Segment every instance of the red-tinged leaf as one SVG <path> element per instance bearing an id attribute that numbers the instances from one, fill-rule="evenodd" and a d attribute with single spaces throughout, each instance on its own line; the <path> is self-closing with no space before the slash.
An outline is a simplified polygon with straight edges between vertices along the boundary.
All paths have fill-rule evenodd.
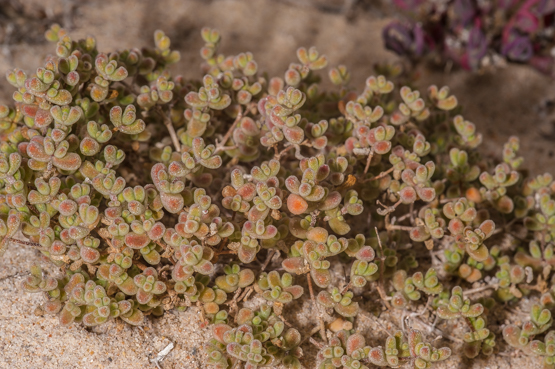
<path id="1" fill-rule="evenodd" d="M 134 249 L 140 249 L 148 245 L 150 241 L 149 235 L 145 233 L 143 234 L 138 234 L 134 232 L 129 232 L 125 237 L 125 244 L 130 247 Z"/>
<path id="2" fill-rule="evenodd" d="M 286 139 L 290 142 L 296 144 L 300 144 L 304 139 L 304 131 L 302 128 L 298 127 L 289 127 L 285 126 L 284 128 L 283 126 L 283 133 Z"/>
<path id="3" fill-rule="evenodd" d="M 58 240 L 57 240 L 53 242 L 50 248 L 50 253 L 53 255 L 62 255 L 65 253 L 66 249 L 66 245 L 62 242 Z"/>
<path id="4" fill-rule="evenodd" d="M 100 253 L 95 249 L 88 247 L 85 246 L 81 248 L 80 253 L 82 259 L 87 263 L 94 263 L 99 260 L 100 256 Z"/>
<path id="5" fill-rule="evenodd" d="M 76 240 L 81 239 L 85 237 L 89 234 L 89 229 L 83 227 L 77 226 L 72 226 L 69 230 L 69 237 L 72 239 Z"/>
<path id="6" fill-rule="evenodd" d="M 161 257 L 159 253 L 155 250 L 151 250 L 150 252 L 146 254 L 142 254 L 143 258 L 148 264 L 153 265 L 157 265 L 160 263 Z"/>
<path id="7" fill-rule="evenodd" d="M 97 319 L 93 313 L 88 313 L 83 317 L 82 322 L 85 326 L 94 326 L 99 324 L 101 323 L 97 322 Z"/>
<path id="8" fill-rule="evenodd" d="M 24 115 L 29 117 L 34 118 L 38 110 L 39 110 L 38 105 L 32 104 L 33 105 L 24 104 L 22 110 Z"/>
<path id="9" fill-rule="evenodd" d="M 346 306 L 345 306 L 341 304 L 340 303 L 336 304 L 334 308 L 337 313 L 345 317 L 354 317 L 358 314 L 359 308 L 358 302 L 352 302 L 352 303 Z"/>
<path id="10" fill-rule="evenodd" d="M 58 209 L 61 215 L 66 216 L 70 216 L 74 214 L 78 209 L 77 204 L 72 200 L 69 199 L 62 201 L 59 206 Z"/>
<path id="11" fill-rule="evenodd" d="M 122 208 L 120 207 L 109 207 L 105 209 L 104 213 L 107 218 L 112 220 L 117 218 L 121 216 L 122 212 Z"/>
<path id="12" fill-rule="evenodd" d="M 143 314 L 140 310 L 136 309 L 134 309 L 131 314 L 125 314 L 119 317 L 123 320 L 129 324 L 134 325 L 136 326 L 141 324 L 142 323 L 144 319 L 144 315 Z"/>
<path id="13" fill-rule="evenodd" d="M 297 299 L 302 295 L 304 291 L 303 287 L 296 285 L 297 286 L 293 286 L 285 288 L 283 290 L 291 294 L 293 298 L 293 299 Z"/>
<path id="14" fill-rule="evenodd" d="M 240 271 L 239 276 L 239 280 L 238 285 L 240 288 L 244 288 L 250 285 L 254 282 L 255 277 L 253 272 L 249 269 L 244 269 Z"/>
<path id="15" fill-rule="evenodd" d="M 193 275 L 194 271 L 190 266 L 185 265 L 180 262 L 178 262 L 175 266 L 172 272 L 172 278 L 177 281 L 185 281 L 185 280 Z"/>
<path id="16" fill-rule="evenodd" d="M 141 288 L 139 288 L 137 294 L 136 293 L 136 298 L 140 305 L 141 304 L 146 304 L 152 299 L 154 295 L 151 293 L 145 291 Z"/>
<path id="17" fill-rule="evenodd" d="M 246 308 L 243 308 L 238 311 L 236 319 L 237 319 L 237 324 L 239 325 L 238 330 L 239 331 L 243 333 L 252 333 L 252 329 L 249 324 L 253 319 L 255 316 L 254 312 L 250 309 Z"/>
<path id="18" fill-rule="evenodd" d="M 61 105 L 67 105 L 71 103 L 72 101 L 72 96 L 70 92 L 66 90 L 62 89 L 56 91 L 54 90 L 55 94 L 51 94 L 52 89 L 46 92 L 45 99 L 54 104 Z"/>
<path id="19" fill-rule="evenodd" d="M 93 156 L 97 154 L 100 151 L 101 147 L 99 143 L 95 140 L 90 137 L 85 137 L 80 143 L 80 151 L 83 155 L 88 156 Z"/>
<path id="20" fill-rule="evenodd" d="M 38 161 L 44 162 L 48 162 L 50 160 L 51 156 L 46 153 L 43 145 L 35 141 L 31 141 L 27 146 L 27 155 L 32 158 Z"/>
<path id="21" fill-rule="evenodd" d="M 465 227 L 464 223 L 458 218 L 454 218 L 449 222 L 449 226 L 448 226 L 451 233 L 454 235 L 462 234 Z"/>
<path id="22" fill-rule="evenodd" d="M 423 242 L 429 239 L 430 235 L 427 228 L 423 226 L 419 226 L 414 228 L 410 231 L 410 238 L 414 241 L 419 242 Z"/>
<path id="23" fill-rule="evenodd" d="M 110 76 L 110 79 L 113 81 L 121 81 L 125 79 L 128 75 L 128 73 L 126 69 L 122 66 L 121 66 L 115 70 Z"/>
<path id="24" fill-rule="evenodd" d="M 347 339 L 346 349 L 347 355 L 351 355 L 354 351 L 361 349 L 365 347 L 365 337 L 358 333 L 356 333 L 352 335 Z"/>
<path id="25" fill-rule="evenodd" d="M 316 299 L 318 303 L 327 308 L 332 308 L 336 303 L 332 298 L 332 297 L 329 292 L 325 291 L 322 291 L 318 294 Z"/>
<path id="26" fill-rule="evenodd" d="M 495 223 L 491 220 L 486 220 L 481 224 L 479 228 L 484 232 L 485 236 L 485 238 L 489 238 L 493 233 L 495 229 Z"/>
<path id="27" fill-rule="evenodd" d="M 286 271 L 290 273 L 301 274 L 305 272 L 306 267 L 304 258 L 300 257 L 291 257 L 293 258 L 288 258 L 284 260 L 283 259 L 282 266 Z"/>
<path id="28" fill-rule="evenodd" d="M 407 303 L 407 302 L 405 298 L 402 294 L 398 292 L 393 297 L 391 301 L 393 307 L 400 309 L 404 309 L 406 307 Z"/>
<path id="29" fill-rule="evenodd" d="M 221 343 L 225 343 L 223 339 L 224 334 L 232 329 L 231 327 L 226 324 L 216 324 L 212 326 L 212 332 L 213 336 L 217 341 Z M 241 313 L 243 309 L 239 312 Z"/>
<path id="30" fill-rule="evenodd" d="M 416 190 L 420 199 L 421 199 L 426 202 L 430 202 L 434 200 L 435 198 L 435 189 L 431 187 L 419 188 L 421 187 L 416 187 Z"/>
<path id="31" fill-rule="evenodd" d="M 75 319 L 75 317 L 70 310 L 69 310 L 65 308 L 61 311 L 59 318 L 60 323 L 62 326 L 66 326 L 72 323 Z"/>
<path id="32" fill-rule="evenodd" d="M 182 194 L 173 194 L 161 192 L 160 195 L 161 200 L 164 207 L 167 211 L 173 214 L 179 213 L 183 208 L 184 204 L 184 200 Z"/>
<path id="33" fill-rule="evenodd" d="M 293 193 L 298 193 L 301 184 L 297 177 L 295 176 L 290 176 L 285 180 L 285 184 L 288 190 Z"/>
<path id="34" fill-rule="evenodd" d="M 206 260 L 202 260 L 200 263 L 195 266 L 195 269 L 198 273 L 206 275 L 210 274 L 214 271 L 214 267 L 212 263 L 210 261 Z"/>
<path id="35" fill-rule="evenodd" d="M 376 347 L 371 349 L 368 355 L 368 359 L 375 365 L 382 366 L 386 366 L 389 364 L 388 363 L 385 359 L 385 354 L 382 348 L 380 347 Z"/>
<path id="36" fill-rule="evenodd" d="M 327 288 L 331 282 L 331 274 L 329 270 L 327 269 L 311 269 L 311 275 L 316 285 L 321 288 Z"/>
<path id="37" fill-rule="evenodd" d="M 404 204 L 410 204 L 416 201 L 417 197 L 416 192 L 412 187 L 408 186 L 407 186 L 402 189 L 399 193 L 401 199 Z"/>
<path id="38" fill-rule="evenodd" d="M 238 256 L 242 263 L 249 263 L 253 261 L 256 256 L 257 252 L 256 248 L 247 247 L 243 245 L 239 248 L 238 252 Z"/>
<path id="39" fill-rule="evenodd" d="M 252 207 L 247 214 L 248 220 L 252 222 L 255 222 L 262 219 L 265 219 L 270 211 L 269 207 L 264 209 L 265 210 L 260 210 L 256 207 Z"/>
<path id="40" fill-rule="evenodd" d="M 166 230 L 166 227 L 160 222 L 156 222 L 149 232 L 148 233 L 149 238 L 152 240 L 158 240 L 162 238 Z"/>
<path id="41" fill-rule="evenodd" d="M 374 151 L 378 154 L 383 155 L 389 152 L 391 148 L 391 142 L 387 141 L 378 141 L 373 147 Z"/>
<path id="42" fill-rule="evenodd" d="M 328 237 L 328 232 L 325 228 L 319 227 L 314 227 L 307 232 L 307 238 L 312 241 L 314 241 L 318 243 L 323 243 L 327 241 Z"/>
<path id="43" fill-rule="evenodd" d="M 321 202 L 319 206 L 319 210 L 324 211 L 330 210 L 336 208 L 341 202 L 342 201 L 342 197 L 340 193 L 336 191 L 329 193 L 327 197 Z"/>
<path id="44" fill-rule="evenodd" d="M 37 128 L 43 128 L 48 126 L 52 122 L 53 118 L 49 110 L 38 109 L 34 118 L 35 126 Z"/>
<path id="45" fill-rule="evenodd" d="M 507 343 L 512 346 L 518 348 L 520 348 L 520 344 L 519 339 L 521 335 L 521 330 L 519 327 L 512 325 L 507 325 L 503 330 L 503 337 Z"/>
<path id="46" fill-rule="evenodd" d="M 48 301 L 41 306 L 46 314 L 54 315 L 56 314 L 61 310 L 62 306 L 61 302 L 57 299 L 53 299 Z"/>
<path id="47" fill-rule="evenodd" d="M 306 211 L 308 207 L 308 203 L 300 196 L 295 194 L 290 194 L 288 197 L 287 202 L 287 206 L 290 212 L 296 215 L 298 215 L 302 214 Z"/>
<path id="48" fill-rule="evenodd" d="M 52 163 L 57 167 L 60 169 L 67 171 L 74 171 L 78 169 L 81 165 L 81 159 L 79 155 L 75 153 L 69 153 L 64 157 L 62 158 L 52 157 Z"/>
<path id="49" fill-rule="evenodd" d="M 370 246 L 364 246 L 357 252 L 356 257 L 358 260 L 362 260 L 368 262 L 372 261 L 375 257 L 375 253 L 372 247 Z"/>
<path id="50" fill-rule="evenodd" d="M 312 146 L 316 149 L 320 150 L 325 148 L 327 146 L 328 140 L 326 136 L 322 136 L 312 140 Z"/>

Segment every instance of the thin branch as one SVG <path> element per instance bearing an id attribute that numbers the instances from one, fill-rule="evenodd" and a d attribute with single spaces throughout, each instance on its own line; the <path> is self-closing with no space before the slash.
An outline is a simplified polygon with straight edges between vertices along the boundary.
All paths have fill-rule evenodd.
<path id="1" fill-rule="evenodd" d="M 214 150 L 214 154 L 216 154 L 224 151 L 237 149 L 238 146 L 236 145 L 232 145 L 234 146 L 221 146 L 217 147 L 215 151 Z"/>
<path id="2" fill-rule="evenodd" d="M 411 230 L 415 227 L 407 226 L 402 226 L 390 224 L 386 226 L 387 231 L 388 230 L 394 230 L 409 231 L 413 231 Z"/>
<path id="3" fill-rule="evenodd" d="M 168 130 L 174 146 L 176 150 L 176 152 L 180 153 L 181 151 L 181 145 L 178 138 L 172 123 L 170 117 L 163 112 L 160 106 L 157 106 L 157 112 L 163 117 L 164 123 Z"/>
<path id="4" fill-rule="evenodd" d="M 236 146 L 230 146 L 228 147 L 224 146 L 231 136 L 232 132 L 243 116 L 243 112 L 241 110 L 232 124 L 229 128 L 225 135 L 223 137 L 221 141 L 216 140 L 216 149 L 214 153 L 217 153 L 221 151 L 230 150 L 231 150 L 238 147 Z"/>
<path id="5" fill-rule="evenodd" d="M 1 281 L 9 279 L 23 275 L 21 272 L 17 272 L 15 273 L 10 275 L 4 276 L 6 277 L 1 277 L 0 280 Z"/>
<path id="6" fill-rule="evenodd" d="M 250 295 L 251 292 L 252 294 L 253 286 L 248 286 L 243 292 L 237 299 L 239 302 Z"/>
<path id="7" fill-rule="evenodd" d="M 39 244 L 34 242 L 25 241 L 13 238 L 9 238 L 8 240 L 12 242 L 19 243 L 17 244 L 28 246 L 39 248 L 43 247 Z"/>
<path id="8" fill-rule="evenodd" d="M 289 327 L 293 327 L 294 326 L 290 323 L 289 323 L 281 314 L 277 316 L 282 320 L 283 323 Z"/>
<path id="9" fill-rule="evenodd" d="M 280 152 L 277 152 L 277 146 L 275 146 L 276 154 L 275 152 L 274 159 L 276 160 L 280 160 L 281 157 L 288 151 L 294 148 L 294 146 L 292 145 L 290 145 L 286 147 Z"/>
<path id="10" fill-rule="evenodd" d="M 381 253 L 380 262 L 380 276 L 379 283 L 377 287 L 379 293 L 381 298 L 388 309 L 391 309 L 391 305 L 389 304 L 388 300 L 385 299 L 385 294 L 383 288 L 384 283 L 383 282 L 383 276 L 385 265 L 385 255 L 383 249 L 383 248 L 377 227 L 375 227 L 375 230 L 378 241 L 378 243 Z"/>
<path id="11" fill-rule="evenodd" d="M 438 333 L 440 336 L 448 339 L 454 342 L 459 343 L 464 343 L 464 341 L 456 337 L 446 334 L 438 328 L 434 327 L 423 321 L 419 318 L 415 317 L 416 322 L 417 321 L 425 327 L 427 327 L 430 331 L 434 331 Z"/>
<path id="12" fill-rule="evenodd" d="M 343 294 L 348 291 L 351 287 L 352 285 L 352 281 L 350 281 L 341 291 L 340 293 Z"/>
<path id="13" fill-rule="evenodd" d="M 320 349 L 321 349 L 325 347 L 325 345 L 319 342 L 318 342 L 311 337 L 309 339 L 310 344 L 311 343 Z"/>
<path id="14" fill-rule="evenodd" d="M 276 251 L 272 249 L 268 254 L 266 259 L 263 265 L 262 266 L 261 271 L 264 271 L 267 266 L 270 262 L 274 255 Z"/>
<path id="15" fill-rule="evenodd" d="M 318 325 L 314 327 L 305 338 L 302 339 L 299 345 L 299 346 L 301 345 L 314 335 L 315 333 L 319 332 L 321 328 L 320 325 Z"/>
<path id="16" fill-rule="evenodd" d="M 398 218 L 394 217 L 392 221 L 393 221 L 392 225 L 394 223 L 399 222 L 399 223 L 405 220 L 405 219 L 412 218 L 414 215 L 414 211 L 410 212 L 409 210 L 409 213 L 403 215 Z M 410 204 L 413 205 L 414 205 L 414 203 Z"/>
<path id="17" fill-rule="evenodd" d="M 402 200 L 400 198 L 395 204 L 391 206 L 387 206 L 382 203 L 378 200 L 375 202 L 381 206 L 385 208 L 383 209 L 377 209 L 378 214 L 382 216 L 386 216 L 395 211 L 398 206 L 402 203 Z"/>
<path id="18" fill-rule="evenodd" d="M 364 175 L 365 174 L 368 172 L 372 158 L 373 158 L 374 152 L 372 149 L 368 155 L 367 160 L 364 171 Z"/>
<path id="19" fill-rule="evenodd" d="M 468 295 L 484 291 L 490 289 L 496 289 L 500 286 L 499 285 L 495 283 L 496 284 L 487 284 L 483 286 L 468 290 L 463 291 L 463 295 Z"/>
<path id="20" fill-rule="evenodd" d="M 306 274 L 307 278 L 307 281 L 309 289 L 309 291 L 312 303 L 315 308 L 318 309 L 318 306 L 315 299 L 314 294 L 310 272 Z M 321 318 L 321 317 L 318 316 L 318 320 L 320 331 L 320 336 L 321 334 L 323 340 L 326 341 L 325 328 L 324 324 Z"/>
<path id="21" fill-rule="evenodd" d="M 392 167 L 391 168 L 385 171 L 384 171 L 377 175 L 367 179 L 362 180 L 361 183 L 369 182 L 375 180 L 380 179 L 384 177 L 391 172 L 396 168 Z"/>

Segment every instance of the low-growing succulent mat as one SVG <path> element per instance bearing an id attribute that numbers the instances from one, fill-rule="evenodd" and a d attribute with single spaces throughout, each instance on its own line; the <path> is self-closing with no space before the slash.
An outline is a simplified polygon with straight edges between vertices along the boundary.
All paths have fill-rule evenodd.
<path id="1" fill-rule="evenodd" d="M 201 59 L 198 53 L 202 41 L 198 35 L 202 26 L 217 27 L 225 38 L 221 51 L 227 53 L 249 50 L 271 75 L 281 75 L 299 46 L 315 46 L 329 57 L 330 65 L 345 64 L 351 69 L 353 81 L 362 81 L 373 72 L 372 63 L 396 58 L 382 48 L 381 29 L 387 23 L 376 6 L 347 15 L 339 11 L 346 1 L 303 1 L 298 3 L 266 0 L 218 1 L 136 0 L 75 2 L 22 0 L 24 12 L 17 14 L 8 13 L 1 32 L 0 74 L 15 66 L 27 70 L 33 70 L 53 48 L 42 39 L 49 22 L 71 22 L 70 34 L 77 39 L 93 33 L 103 50 L 150 44 L 154 29 L 163 29 L 172 40 L 172 47 L 182 52 L 182 60 L 171 69 L 188 77 L 196 76 Z M 0 368 L 151 368 L 157 366 L 150 361 L 172 341 L 175 346 L 159 365 L 165 368 L 206 368 L 203 346 L 209 336 L 209 329 L 200 327 L 201 318 L 196 307 L 184 313 L 172 312 L 161 318 L 146 319 L 144 327 L 136 328 L 115 320 L 91 330 L 75 323 L 68 328 L 60 327 L 56 317 L 42 315 L 34 308 L 42 302 L 43 296 L 21 292 L 19 287 L 32 264 L 41 260 L 32 248 L 12 245 L 0 263 Z M 485 137 L 483 150 L 498 155 L 502 145 L 511 134 L 521 138 L 521 153 L 525 158 L 525 165 L 535 174 L 553 170 L 555 161 L 553 143 L 543 138 L 537 128 L 542 122 L 535 109 L 544 99 L 555 96 L 552 81 L 525 67 L 512 66 L 503 70 L 477 75 L 457 71 L 449 73 L 422 69 L 418 87 L 424 88 L 430 84 L 449 85 L 465 110 L 465 117 L 476 124 Z M 382 342 L 387 335 L 384 331 L 401 327 L 401 314 L 381 313 L 381 305 L 375 301 L 365 301 L 361 307 L 368 312 L 357 319 L 358 328 L 372 346 Z M 541 368 L 540 360 L 521 355 L 511 356 L 497 355 L 489 360 L 481 358 L 473 360 L 461 359 L 456 350 L 452 357 L 434 368 Z M 323 313 L 314 309 L 307 298 L 287 306 L 284 316 L 304 334 L 313 330 L 314 315 Z M 305 343 L 303 365 L 307 368 L 314 368 L 315 347 Z M 13 89 L 4 81 L 0 86 L 0 100 L 8 100 Z M 448 339 L 438 339 L 437 343 L 458 347 Z M 55 272 L 56 268 L 44 263 L 40 263 L 47 272 Z M 415 327 L 427 332 L 426 328 L 413 319 Z M 437 337 L 437 332 L 426 335 L 430 341 Z M 458 336 L 456 328 L 447 332 L 451 336 Z M 497 344 L 506 347 L 502 339 L 498 334 Z M 297 282 L 306 287 L 306 281 L 298 277 Z"/>

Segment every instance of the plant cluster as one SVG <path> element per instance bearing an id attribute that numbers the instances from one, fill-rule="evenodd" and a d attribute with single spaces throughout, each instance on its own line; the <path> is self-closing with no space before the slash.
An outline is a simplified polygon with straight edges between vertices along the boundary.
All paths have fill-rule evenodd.
<path id="1" fill-rule="evenodd" d="M 527 64 L 548 75 L 555 75 L 554 62 L 555 2 L 548 0 L 493 0 L 483 1 L 461 0 L 433 1 L 427 0 L 393 0 L 396 8 L 406 13 L 409 19 L 402 21 L 395 20 L 383 29 L 384 45 L 391 51 L 415 61 L 431 55 L 450 61 L 468 70 L 476 70 L 486 65 L 498 64 L 502 61 Z"/>
<path id="2" fill-rule="evenodd" d="M 61 27 L 53 26 L 45 36 L 56 44 L 56 53 L 30 75 L 18 69 L 8 72 L 7 79 L 15 88 L 13 105 L 0 105 L 0 252 L 11 244 L 33 248 L 61 269 L 60 277 L 47 276 L 35 265 L 21 288 L 46 296 L 42 311 L 58 316 L 62 325 L 77 323 L 94 326 L 119 318 L 130 324 L 141 325 L 147 315 L 161 316 L 166 310 L 199 307 L 205 324 L 212 324 L 213 338 L 207 346 L 210 364 L 217 368 L 300 367 L 305 344 L 318 346 L 318 368 L 364 368 L 375 366 L 428 368 L 451 355 L 450 347 L 436 347 L 425 333 L 404 325 L 382 340 L 356 328 L 357 318 L 366 311 L 362 295 L 373 296 L 373 303 L 404 314 L 424 305 L 440 320 L 458 320 L 466 326 L 462 351 L 470 358 L 507 348 L 495 340 L 501 333 L 508 345 L 545 359 L 547 366 L 555 362 L 555 333 L 551 330 L 555 296 L 552 286 L 555 236 L 555 182 L 550 174 L 529 178 L 521 167 L 518 138 L 507 141 L 500 160 L 482 157 L 477 150 L 483 138 L 472 123 L 463 118 L 457 100 L 446 87 L 431 86 L 426 93 L 393 83 L 400 70 L 383 65 L 383 75 L 369 77 L 360 92 L 349 85 L 349 72 L 344 65 L 328 69 L 333 90 L 322 91 L 318 71 L 327 67 L 327 59 L 314 48 L 301 48 L 282 78 L 261 74 L 251 52 L 227 56 L 217 53 L 221 35 L 214 29 L 202 29 L 203 78 L 197 81 L 171 75 L 167 67 L 180 59 L 162 30 L 154 33 L 155 47 L 100 53 L 92 36 L 75 42 Z M 319 340 L 303 335 L 282 316 L 294 301 L 313 304 L 313 308 L 342 320 L 333 338 L 320 329 Z M 533 301 L 529 319 L 502 327 L 487 324 L 495 301 L 514 304 L 526 297 Z M 252 296 L 255 308 L 242 305 Z M 486 295 L 480 300 L 471 298 L 475 292 Z M 336 270 L 347 267 L 345 276 Z"/>

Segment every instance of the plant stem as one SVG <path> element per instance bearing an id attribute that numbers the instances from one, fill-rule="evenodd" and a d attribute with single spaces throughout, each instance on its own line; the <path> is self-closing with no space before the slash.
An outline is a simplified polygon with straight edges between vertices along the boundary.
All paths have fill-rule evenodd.
<path id="1" fill-rule="evenodd" d="M 388 309 L 391 309 L 391 305 L 389 303 L 385 298 L 385 294 L 383 288 L 384 283 L 383 282 L 383 276 L 385 265 L 385 257 L 381 241 L 377 227 L 375 227 L 375 230 L 378 241 L 378 244 L 381 252 L 380 263 L 380 279 L 377 288 L 381 298 Z"/>
<path id="2" fill-rule="evenodd" d="M 373 158 L 374 152 L 372 149 L 368 155 L 367 160 L 364 171 L 364 175 L 365 174 L 368 172 L 372 158 Z"/>
<path id="3" fill-rule="evenodd" d="M 237 148 L 237 146 L 227 146 L 229 147 L 224 146 L 231 136 L 232 133 L 234 129 L 243 116 L 243 112 L 241 111 L 240 111 L 232 124 L 229 128 L 225 135 L 223 136 L 221 141 L 216 141 L 216 149 L 214 153 L 217 153 L 221 151 L 230 150 Z"/>
<path id="4" fill-rule="evenodd" d="M 157 112 L 163 117 L 164 123 L 167 128 L 171 138 L 173 144 L 176 150 L 176 152 L 180 153 L 181 151 L 181 146 L 178 138 L 170 118 L 162 110 L 160 106 L 157 106 Z M 170 109 L 171 111 L 171 106 Z"/>

